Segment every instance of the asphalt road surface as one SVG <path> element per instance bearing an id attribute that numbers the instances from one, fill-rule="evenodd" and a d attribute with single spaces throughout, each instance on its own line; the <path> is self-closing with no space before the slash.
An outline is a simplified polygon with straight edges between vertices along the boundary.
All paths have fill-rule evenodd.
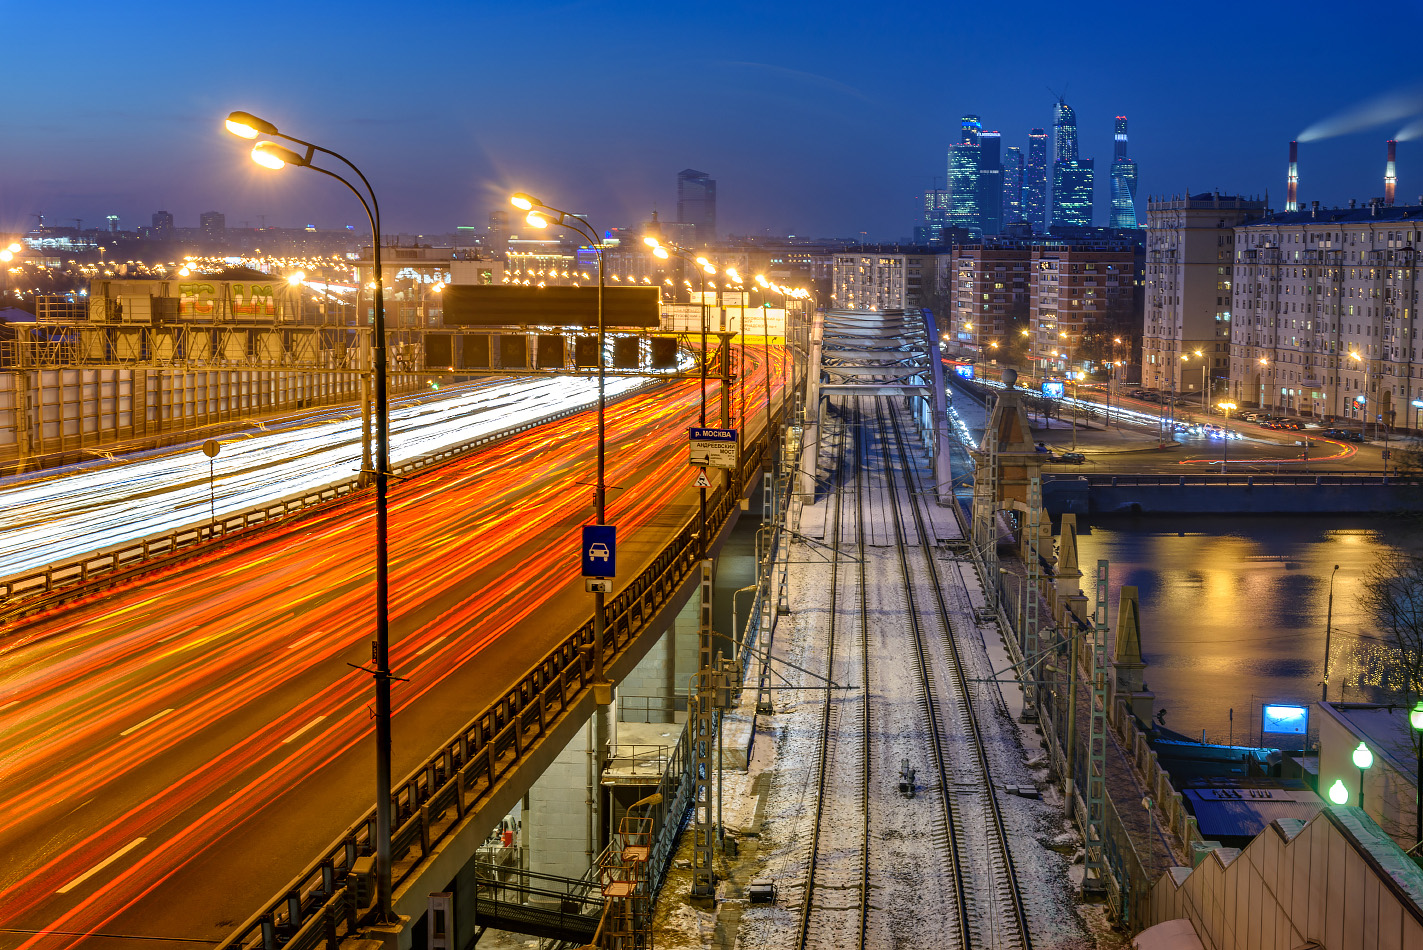
<path id="1" fill-rule="evenodd" d="M 366 492 L 302 521 L 286 522 L 100 596 L 40 615 L 0 639 L 0 850 L 0 948 L 180 946 L 218 941 L 282 887 L 371 804 L 374 772 L 369 679 L 346 664 L 368 661 L 373 627 L 372 505 Z M 590 411 L 540 427 L 393 485 L 391 499 L 391 631 L 394 684 L 394 774 L 402 777 L 592 613 L 578 576 L 578 528 L 591 520 L 596 439 Z M 609 521 L 619 528 L 619 578 L 632 578 L 696 509 L 695 470 L 687 464 L 687 427 L 697 422 L 697 383 L 683 380 L 626 399 L 608 408 Z M 744 399 L 752 435 L 764 422 L 764 381 L 759 356 L 750 356 Z M 773 380 L 781 380 L 781 356 L 773 352 Z M 714 417 L 719 393 L 713 381 L 708 397 Z"/>

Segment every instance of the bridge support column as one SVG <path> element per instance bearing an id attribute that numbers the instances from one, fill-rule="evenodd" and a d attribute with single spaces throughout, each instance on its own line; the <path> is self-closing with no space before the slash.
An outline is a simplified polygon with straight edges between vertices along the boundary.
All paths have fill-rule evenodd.
<path id="1" fill-rule="evenodd" d="M 595 712 L 527 793 L 528 811 L 524 818 L 523 832 L 528 844 L 528 860 L 530 871 L 578 879 L 592 866 L 601 848 L 601 749 L 605 742 L 600 715 Z"/>

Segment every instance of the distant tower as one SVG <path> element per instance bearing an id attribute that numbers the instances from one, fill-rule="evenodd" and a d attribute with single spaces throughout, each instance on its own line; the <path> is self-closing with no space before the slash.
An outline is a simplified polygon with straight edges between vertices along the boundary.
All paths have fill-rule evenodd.
<path id="1" fill-rule="evenodd" d="M 1297 193 L 1298 181 L 1298 171 L 1297 164 L 1298 144 L 1296 140 L 1290 142 L 1287 187 L 1287 198 L 1285 210 L 1290 213 L 1298 210 L 1298 197 Z"/>
<path id="2" fill-rule="evenodd" d="M 152 239 L 160 241 L 171 241 L 174 237 L 174 219 L 172 214 L 166 211 L 158 211 L 152 215 Z"/>
<path id="3" fill-rule="evenodd" d="M 1387 140 L 1387 156 L 1384 183 L 1384 206 L 1391 206 L 1395 203 L 1396 181 L 1396 167 L 1395 163 L 1396 151 L 1396 140 Z"/>
<path id="4" fill-rule="evenodd" d="M 108 223 L 110 233 L 117 233 L 118 231 L 119 216 L 112 214 L 105 217 Z"/>
<path id="5" fill-rule="evenodd" d="M 1024 194 L 1024 177 L 1023 158 L 1021 149 L 1015 146 L 1008 146 L 1005 150 L 1003 165 L 1002 218 L 1005 225 L 1020 221 L 1024 218 L 1023 198 Z"/>
<path id="6" fill-rule="evenodd" d="M 978 187 L 978 203 L 981 229 L 984 235 L 1001 234 L 1003 221 L 1003 168 L 1001 160 L 1001 133 L 997 131 L 982 131 L 980 137 Z"/>
<path id="7" fill-rule="evenodd" d="M 1137 165 L 1127 155 L 1128 140 L 1126 116 L 1117 116 L 1115 122 L 1115 151 L 1110 180 L 1111 192 L 1111 213 L 1109 226 L 1113 228 L 1134 229 L 1138 227 L 1135 205 L 1135 197 L 1137 193 Z"/>
<path id="8" fill-rule="evenodd" d="M 226 236 L 225 215 L 220 212 L 212 211 L 200 214 L 200 228 L 205 242 L 210 245 L 219 246 L 226 243 Z"/>
<path id="9" fill-rule="evenodd" d="M 1047 222 L 1047 179 L 1049 167 L 1047 137 L 1043 129 L 1035 128 L 1030 131 L 1024 174 L 1023 191 L 1023 214 L 1037 232 L 1045 229 Z"/>
<path id="10" fill-rule="evenodd" d="M 981 123 L 977 115 L 968 115 L 961 118 L 961 140 L 948 148 L 947 191 L 949 196 L 948 221 L 949 226 L 967 229 L 975 239 L 983 234 L 979 186 L 981 139 Z"/>
<path id="11" fill-rule="evenodd" d="M 697 243 L 705 245 L 712 244 L 717 240 L 716 205 L 716 182 L 704 172 L 689 168 L 677 173 L 677 214 L 679 223 L 694 225 Z"/>
<path id="12" fill-rule="evenodd" d="M 1049 179 L 1049 227 L 1059 225 L 1088 227 L 1092 226 L 1094 172 L 1092 159 L 1079 159 L 1075 111 L 1060 98 L 1054 109 L 1054 135 L 1052 173 Z"/>

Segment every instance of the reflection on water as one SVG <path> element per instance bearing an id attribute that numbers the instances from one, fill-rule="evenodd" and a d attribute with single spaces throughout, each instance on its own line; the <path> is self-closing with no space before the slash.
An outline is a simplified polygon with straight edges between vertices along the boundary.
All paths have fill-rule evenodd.
<path id="1" fill-rule="evenodd" d="M 1095 562 L 1102 557 L 1110 561 L 1111 617 L 1114 624 L 1120 586 L 1137 585 L 1140 594 L 1147 686 L 1155 693 L 1157 709 L 1165 708 L 1168 728 L 1222 742 L 1231 736 L 1230 709 L 1234 710 L 1233 740 L 1243 742 L 1249 728 L 1258 728 L 1261 702 L 1310 703 L 1320 698 L 1330 574 L 1335 564 L 1330 681 L 1330 699 L 1377 699 L 1380 695 L 1369 685 L 1374 648 L 1372 623 L 1357 604 L 1361 582 L 1379 556 L 1395 548 L 1418 552 L 1423 544 L 1423 526 L 1414 521 L 1360 516 L 1324 516 L 1308 518 L 1194 516 L 1174 518 L 1104 518 L 1078 537 L 1084 586 L 1089 595 Z"/>

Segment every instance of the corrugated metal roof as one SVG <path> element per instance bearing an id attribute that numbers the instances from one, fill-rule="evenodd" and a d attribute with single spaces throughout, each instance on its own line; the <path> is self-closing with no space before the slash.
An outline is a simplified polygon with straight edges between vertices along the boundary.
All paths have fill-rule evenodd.
<path id="1" fill-rule="evenodd" d="M 1265 789 L 1187 788 L 1182 793 L 1194 811 L 1200 833 L 1206 839 L 1253 837 L 1277 819 L 1293 819 L 1306 821 L 1323 809 L 1325 802 L 1312 792 L 1284 789 Z"/>

